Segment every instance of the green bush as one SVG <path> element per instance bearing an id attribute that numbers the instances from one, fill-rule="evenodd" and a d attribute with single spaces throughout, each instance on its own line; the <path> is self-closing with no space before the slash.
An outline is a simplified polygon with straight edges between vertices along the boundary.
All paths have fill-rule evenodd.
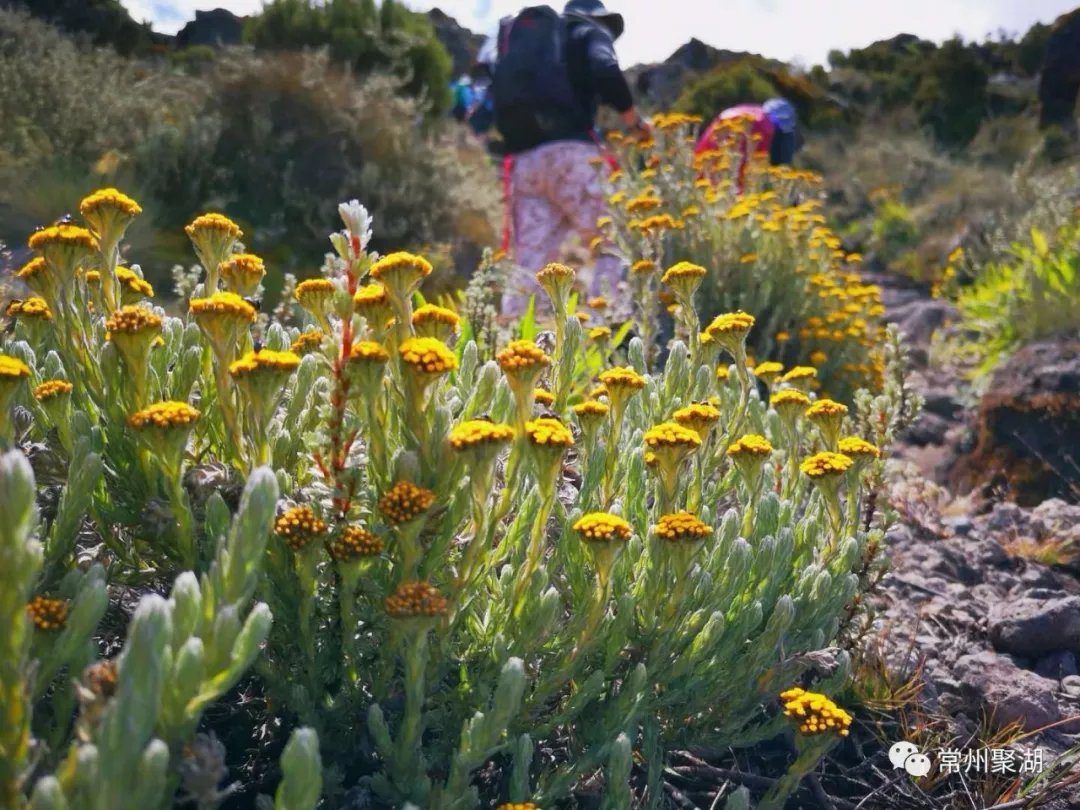
<path id="1" fill-rule="evenodd" d="M 986 113 L 987 95 L 986 90 L 989 79 L 989 69 L 974 50 L 957 38 L 944 43 L 927 60 L 914 97 L 914 105 L 922 124 L 929 127 L 941 144 L 952 147 L 963 147 L 974 138 Z"/>
<path id="2" fill-rule="evenodd" d="M 136 22 L 118 0 L 0 0 L 0 8 L 26 10 L 35 16 L 68 32 L 87 34 L 95 44 L 111 46 L 122 54 L 128 54 L 152 44 L 153 38 L 149 28 Z"/>
<path id="3" fill-rule="evenodd" d="M 408 92 L 415 97 L 424 100 L 433 116 L 443 115 L 449 108 L 451 101 L 448 85 L 451 65 L 450 57 L 436 37 L 433 29 L 424 15 L 410 11 L 395 0 L 385 0 L 377 7 L 374 0 L 331 0 L 324 4 L 303 0 L 274 0 L 248 22 L 246 36 L 257 48 L 272 50 L 327 47 L 334 59 L 349 65 L 361 75 L 377 71 L 393 73 L 401 77 Z"/>
<path id="4" fill-rule="evenodd" d="M 710 121 L 724 109 L 742 103 L 760 103 L 778 94 L 775 85 L 765 76 L 751 60 L 743 60 L 715 69 L 685 88 L 674 105 L 677 111 L 700 116 L 706 121 Z"/>

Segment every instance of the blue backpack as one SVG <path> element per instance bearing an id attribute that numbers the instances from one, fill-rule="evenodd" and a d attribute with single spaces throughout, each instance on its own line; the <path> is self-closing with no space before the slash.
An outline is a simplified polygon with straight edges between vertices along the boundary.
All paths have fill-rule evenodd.
<path id="1" fill-rule="evenodd" d="M 503 134 L 519 141 L 540 142 L 587 131 L 591 124 L 576 94 L 569 72 L 566 58 L 568 39 L 567 23 L 561 15 L 549 6 L 526 7 L 516 16 L 504 19 L 500 25 L 494 74 L 491 92 L 494 103 L 495 125 Z"/>

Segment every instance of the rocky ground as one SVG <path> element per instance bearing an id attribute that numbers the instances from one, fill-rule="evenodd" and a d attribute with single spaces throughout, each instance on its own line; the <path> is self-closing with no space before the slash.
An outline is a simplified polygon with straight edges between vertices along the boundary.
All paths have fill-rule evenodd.
<path id="1" fill-rule="evenodd" d="M 1070 407 L 1063 410 L 1050 402 L 1060 396 L 1075 409 L 1080 381 L 1080 362 L 1067 340 L 1030 352 L 993 380 L 988 397 L 974 408 L 966 383 L 930 360 L 931 334 L 949 325 L 950 306 L 892 278 L 878 277 L 890 320 L 898 324 L 912 345 L 913 385 L 926 397 L 925 411 L 901 442 L 890 499 L 903 518 L 887 535 L 891 569 L 875 599 L 884 657 L 898 678 L 913 677 L 919 682 L 926 715 L 946 719 L 957 748 L 1013 724 L 1030 734 L 1019 744 L 1042 749 L 1047 762 L 1080 744 L 1080 571 L 1072 554 L 1080 550 L 1080 507 L 1067 467 L 1076 444 L 1074 436 L 1060 436 L 1042 452 L 1022 436 L 1025 428 L 1069 432 Z M 1008 406 L 1022 415 L 1028 428 L 1008 427 L 986 403 L 996 395 L 999 406 L 1007 389 L 1024 404 Z M 1079 794 L 1038 806 L 1080 807 Z M 1016 438 L 1035 458 L 1020 459 Z M 1011 476 L 1009 465 L 1020 465 L 1028 474 Z M 1040 498 L 1034 480 L 1048 493 L 1066 496 Z"/>

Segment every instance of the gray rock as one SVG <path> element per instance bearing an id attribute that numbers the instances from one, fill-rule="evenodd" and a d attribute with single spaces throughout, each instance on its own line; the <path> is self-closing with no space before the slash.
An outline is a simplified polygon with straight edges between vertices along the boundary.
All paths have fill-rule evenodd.
<path id="1" fill-rule="evenodd" d="M 924 299 L 901 306 L 887 315 L 887 320 L 897 324 L 909 343 L 922 346 L 929 344 L 934 332 L 946 324 L 955 314 L 955 308 L 942 300 Z"/>
<path id="2" fill-rule="evenodd" d="M 1000 602 L 991 607 L 989 615 L 989 632 L 992 643 L 998 651 L 1029 657 L 1038 657 L 1061 651 L 1080 651 L 1080 597 L 1069 596 L 1046 599 L 1033 598 L 1029 596 L 1011 601 Z"/>
<path id="3" fill-rule="evenodd" d="M 1059 721 L 1063 715 L 1053 695 L 1058 684 L 1020 667 L 1008 657 L 988 651 L 964 656 L 956 662 L 955 674 L 968 698 L 975 704 L 974 709 L 984 711 L 991 716 L 995 726 L 999 729 L 1017 721 L 1028 731 Z"/>
<path id="4" fill-rule="evenodd" d="M 956 535 L 965 536 L 970 535 L 975 526 L 973 520 L 966 514 L 961 516 L 943 518 L 943 525 L 953 531 Z"/>
<path id="5" fill-rule="evenodd" d="M 904 440 L 915 446 L 922 447 L 929 445 L 941 445 L 945 443 L 950 424 L 947 419 L 929 412 L 923 412 L 909 429 L 904 436 Z"/>
<path id="6" fill-rule="evenodd" d="M 1071 675 L 1063 678 L 1061 682 L 1061 687 L 1064 692 L 1070 696 L 1076 698 L 1080 698 L 1080 676 L 1075 675 Z"/>
<path id="7" fill-rule="evenodd" d="M 929 391 L 924 394 L 924 411 L 931 413 L 946 419 L 954 420 L 963 412 L 963 406 L 956 398 L 952 392 L 942 391 Z"/>

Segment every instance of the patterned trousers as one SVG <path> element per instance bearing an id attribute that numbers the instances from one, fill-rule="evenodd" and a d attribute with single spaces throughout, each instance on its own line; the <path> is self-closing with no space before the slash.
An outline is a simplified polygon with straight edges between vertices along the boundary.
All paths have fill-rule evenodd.
<path id="1" fill-rule="evenodd" d="M 512 257 L 517 270 L 509 280 L 502 301 L 502 316 L 519 316 L 526 311 L 529 295 L 537 295 L 537 310 L 542 311 L 550 306 L 535 280 L 535 273 L 548 263 L 559 260 L 565 241 L 572 235 L 577 235 L 586 247 L 599 233 L 597 221 L 609 211 L 600 172 L 593 163 L 600 154 L 598 147 L 591 143 L 572 141 L 559 141 L 540 146 L 514 156 L 510 188 L 512 237 Z M 596 255 L 588 290 L 591 296 L 603 294 L 605 287 L 613 291 L 623 275 L 623 261 L 601 249 Z"/>

